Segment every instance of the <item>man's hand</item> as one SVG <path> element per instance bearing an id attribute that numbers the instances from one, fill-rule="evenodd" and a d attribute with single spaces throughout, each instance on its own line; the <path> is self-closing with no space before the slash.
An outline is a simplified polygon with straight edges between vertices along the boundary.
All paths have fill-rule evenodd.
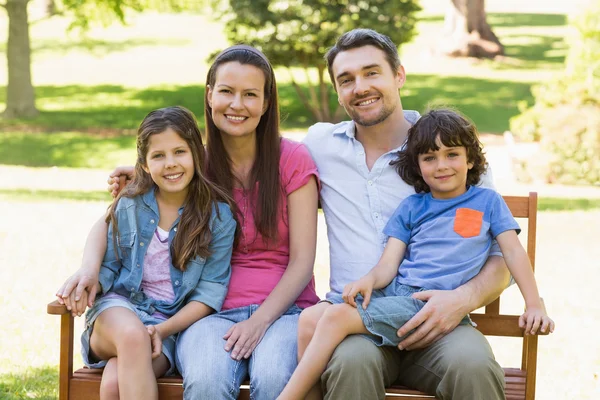
<path id="1" fill-rule="evenodd" d="M 468 300 L 458 288 L 450 291 L 432 290 L 418 292 L 412 295 L 413 298 L 420 300 L 425 301 L 426 305 L 414 316 L 398 330 L 397 335 L 401 337 L 407 334 L 414 329 L 417 329 L 397 345 L 400 350 L 411 350 L 424 348 L 443 337 L 454 329 L 460 322 L 471 310 L 468 309 Z"/>
<path id="2" fill-rule="evenodd" d="M 356 281 L 350 283 L 345 286 L 342 295 L 343 300 L 348 304 L 356 308 L 357 306 L 355 298 L 360 293 L 363 298 L 363 309 L 366 309 L 370 301 L 375 281 L 370 275 L 367 275 Z"/>

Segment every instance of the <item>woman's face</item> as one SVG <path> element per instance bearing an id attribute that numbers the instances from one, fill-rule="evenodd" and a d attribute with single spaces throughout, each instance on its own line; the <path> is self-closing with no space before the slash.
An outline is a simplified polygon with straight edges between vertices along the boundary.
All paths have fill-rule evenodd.
<path id="1" fill-rule="evenodd" d="M 265 84 L 265 76 L 261 69 L 249 64 L 241 64 L 236 61 L 223 64 L 217 69 L 215 83 L 208 88 L 208 102 L 212 110 L 212 117 L 215 124 L 222 134 L 234 137 L 241 137 L 254 134 L 262 116 L 267 109 L 268 103 L 265 98 L 264 88 Z"/>

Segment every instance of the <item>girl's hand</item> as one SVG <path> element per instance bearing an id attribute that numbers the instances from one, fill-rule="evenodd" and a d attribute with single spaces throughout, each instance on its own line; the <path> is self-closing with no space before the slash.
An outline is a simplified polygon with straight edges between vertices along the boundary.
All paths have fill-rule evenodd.
<path id="1" fill-rule="evenodd" d="M 133 179 L 134 171 L 134 167 L 128 166 L 120 166 L 111 172 L 108 179 L 107 178 L 108 187 L 107 189 L 113 198 L 116 197 L 126 184 Z"/>
<path id="2" fill-rule="evenodd" d="M 360 293 L 363 298 L 363 309 L 366 309 L 370 301 L 370 300 L 375 282 L 374 278 L 368 275 L 367 275 L 357 281 L 347 284 L 344 288 L 342 295 L 342 297 L 347 304 L 351 305 L 356 308 L 357 306 L 355 298 Z"/>
<path id="3" fill-rule="evenodd" d="M 231 358 L 238 361 L 243 358 L 248 359 L 256 347 L 261 341 L 270 325 L 264 322 L 255 320 L 251 318 L 249 319 L 238 323 L 232 326 L 223 337 L 227 341 L 224 348 L 227 352 L 231 351 Z"/>
<path id="4" fill-rule="evenodd" d="M 85 310 L 86 306 L 92 307 L 97 293 L 100 289 L 97 273 L 90 274 L 85 269 L 81 268 L 66 280 L 56 293 L 57 298 L 59 303 L 66 305 L 67 309 L 71 311 L 73 316 L 80 316 Z"/>
<path id="5" fill-rule="evenodd" d="M 156 325 L 146 325 L 147 329 L 150 336 L 151 342 L 152 354 L 151 356 L 153 360 L 160 356 L 162 352 L 162 338 L 159 329 L 157 329 Z"/>
<path id="6" fill-rule="evenodd" d="M 519 327 L 525 330 L 525 335 L 534 335 L 538 333 L 538 331 L 542 333 L 553 333 L 555 326 L 554 321 L 548 317 L 543 307 L 527 307 L 527 309 L 523 315 L 519 319 Z"/>

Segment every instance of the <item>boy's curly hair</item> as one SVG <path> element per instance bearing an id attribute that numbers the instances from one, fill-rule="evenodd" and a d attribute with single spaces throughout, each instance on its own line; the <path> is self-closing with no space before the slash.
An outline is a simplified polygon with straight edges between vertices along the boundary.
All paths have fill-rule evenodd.
<path id="1" fill-rule="evenodd" d="M 436 140 L 439 134 L 441 143 L 448 147 L 457 147 L 461 146 L 466 148 L 468 162 L 473 163 L 473 167 L 468 171 L 466 184 L 469 186 L 478 184 L 481 176 L 486 170 L 488 165 L 483 151 L 483 146 L 479 139 L 479 134 L 473 122 L 457 111 L 450 109 L 445 108 L 431 110 L 426 113 L 409 129 L 406 143 L 402 150 L 398 152 L 398 159 L 390 163 L 396 167 L 396 171 L 405 182 L 414 187 L 417 193 L 430 192 L 430 188 L 425 182 L 421 174 L 418 161 L 418 155 L 439 150 Z"/>

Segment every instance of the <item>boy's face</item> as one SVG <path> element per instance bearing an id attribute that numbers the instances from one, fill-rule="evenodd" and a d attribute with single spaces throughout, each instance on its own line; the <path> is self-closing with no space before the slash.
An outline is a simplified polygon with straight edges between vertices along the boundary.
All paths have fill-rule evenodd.
<path id="1" fill-rule="evenodd" d="M 356 124 L 364 126 L 373 126 L 382 122 L 392 114 L 400 103 L 398 90 L 402 87 L 405 81 L 405 74 L 402 65 L 397 71 L 393 71 L 387 60 L 383 51 L 371 45 L 368 45 L 341 52 L 334 58 L 332 69 L 339 102 Z"/>
<path id="2" fill-rule="evenodd" d="M 439 199 L 448 199 L 453 198 L 465 193 L 467 176 L 468 171 L 473 167 L 473 163 L 468 161 L 466 148 L 462 146 L 454 147 L 446 147 L 437 136 L 436 143 L 439 148 L 436 152 L 432 150 L 423 154 L 419 154 L 418 161 L 421 174 L 425 182 L 429 187 L 434 198 Z"/>

